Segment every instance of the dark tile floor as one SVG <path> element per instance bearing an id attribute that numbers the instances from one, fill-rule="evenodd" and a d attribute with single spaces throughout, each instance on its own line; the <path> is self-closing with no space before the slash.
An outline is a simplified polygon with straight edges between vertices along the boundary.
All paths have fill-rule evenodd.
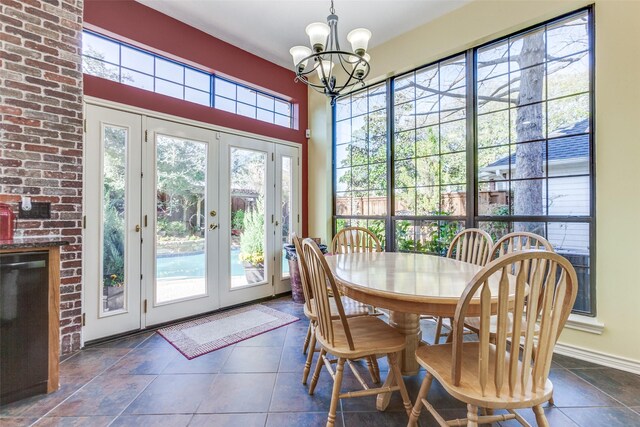
<path id="1" fill-rule="evenodd" d="M 157 334 L 144 333 L 85 349 L 64 360 L 61 365 L 61 387 L 57 392 L 24 400 L 0 408 L 0 424 L 4 427 L 35 425 L 40 426 L 223 426 L 246 427 L 324 426 L 329 406 L 332 382 L 324 370 L 314 396 L 309 396 L 300 380 L 305 359 L 300 350 L 308 326 L 301 307 L 284 297 L 264 304 L 300 317 L 301 321 L 189 361 Z M 555 388 L 554 395 L 556 406 L 545 408 L 550 424 L 555 427 L 574 426 L 640 426 L 640 376 L 561 356 L 556 354 L 550 376 Z M 396 392 L 388 409 L 382 413 L 375 411 L 375 397 L 343 400 L 339 407 L 337 426 L 405 426 L 408 420 Z M 435 382 L 428 399 L 446 418 L 465 417 L 465 406 L 450 396 Z M 416 376 L 404 378 L 412 399 L 416 397 L 424 372 Z M 423 338 L 432 341 L 434 329 L 433 322 L 423 321 Z M 435 426 L 435 421 L 423 411 L 421 426 Z M 355 377 L 345 374 L 344 387 L 355 387 Z M 535 426 L 533 412 L 524 409 L 521 414 Z M 520 425 L 513 420 L 499 424 L 503 426 Z M 381 360 L 380 368 L 386 375 L 386 364 Z"/>

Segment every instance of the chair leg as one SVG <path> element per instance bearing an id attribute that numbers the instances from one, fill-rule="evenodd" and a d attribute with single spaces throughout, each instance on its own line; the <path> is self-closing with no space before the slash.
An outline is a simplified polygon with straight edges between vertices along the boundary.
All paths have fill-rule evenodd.
<path id="1" fill-rule="evenodd" d="M 478 427 L 478 407 L 474 405 L 468 404 L 467 407 L 467 417 L 468 421 L 467 426 L 470 427 Z"/>
<path id="2" fill-rule="evenodd" d="M 322 367 L 324 363 L 323 358 L 326 353 L 326 349 L 321 349 L 312 378 L 308 393 L 309 395 L 313 395 L 319 376 Z"/>
<path id="3" fill-rule="evenodd" d="M 453 329 L 450 329 L 448 334 L 447 335 L 446 339 L 446 343 L 452 343 L 453 341 Z M 452 328 L 453 326 L 453 318 L 449 318 L 450 324 Z"/>
<path id="4" fill-rule="evenodd" d="M 410 415 L 408 427 L 416 427 L 421 410 L 422 406 L 422 400 L 426 398 L 432 383 L 433 377 L 434 376 L 430 373 L 428 371 L 422 383 L 417 397 L 416 402 L 412 410 Z"/>
<path id="5" fill-rule="evenodd" d="M 366 357 L 366 361 L 367 365 L 372 381 L 376 384 L 380 383 L 379 367 L 378 366 L 377 359 L 375 355 L 370 356 Z"/>
<path id="6" fill-rule="evenodd" d="M 533 411 L 535 415 L 538 427 L 549 427 L 549 424 L 547 419 L 544 413 L 544 411 L 541 405 L 537 405 L 533 407 Z"/>
<path id="7" fill-rule="evenodd" d="M 441 335 L 443 319 L 442 317 L 438 317 L 437 319 L 436 332 L 435 330 L 434 344 L 439 344 L 439 342 Z"/>
<path id="8" fill-rule="evenodd" d="M 346 359 L 340 357 L 337 362 L 330 406 L 326 427 L 333 427 L 335 423 L 336 413 L 337 407 L 339 400 L 342 378 L 343 378 L 344 366 Z"/>
<path id="9" fill-rule="evenodd" d="M 310 320 L 309 325 L 305 339 L 303 346 L 303 354 L 306 354 L 310 341 L 312 333 L 312 323 Z"/>
<path id="10" fill-rule="evenodd" d="M 553 395 L 552 395 L 549 400 L 548 402 L 550 406 L 555 406 Z"/>
<path id="11" fill-rule="evenodd" d="M 306 385 L 312 362 L 313 356 L 315 352 L 316 342 L 316 338 L 315 331 L 311 332 L 310 346 L 304 368 L 303 372 L 302 385 Z"/>
<path id="12" fill-rule="evenodd" d="M 399 388 L 405 410 L 410 417 L 411 414 L 412 406 L 401 371 L 398 365 L 398 353 L 392 353 L 387 355 L 390 367 L 393 371 L 396 384 Z"/>

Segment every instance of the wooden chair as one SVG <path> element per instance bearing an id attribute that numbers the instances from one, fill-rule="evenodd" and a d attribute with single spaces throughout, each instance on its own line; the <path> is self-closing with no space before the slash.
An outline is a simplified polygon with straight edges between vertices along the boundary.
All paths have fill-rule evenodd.
<path id="1" fill-rule="evenodd" d="M 493 260 L 510 253 L 526 250 L 545 250 L 551 252 L 555 252 L 553 247 L 543 236 L 528 232 L 512 232 L 499 239 L 494 245 L 491 251 L 489 260 Z M 476 317 L 465 318 L 465 327 L 469 330 L 477 334 L 480 328 L 480 318 Z M 497 324 L 495 316 L 491 316 L 489 324 L 489 339 L 493 342 L 495 342 L 497 331 Z M 513 316 L 509 312 L 507 330 L 510 330 L 513 320 Z M 534 333 L 538 334 L 539 328 L 537 323 L 534 327 Z M 526 319 L 523 319 L 522 329 L 526 330 Z M 552 396 L 548 401 L 552 405 L 555 403 Z M 525 277 L 528 277 L 529 271 L 525 271 Z M 512 274 L 517 274 L 517 271 L 513 271 Z M 530 266 L 525 263 L 525 268 Z M 539 302 L 538 307 L 542 307 Z"/>
<path id="2" fill-rule="evenodd" d="M 490 253 L 490 260 L 502 257 L 507 254 L 527 250 L 542 250 L 554 252 L 553 246 L 543 237 L 533 233 L 525 232 L 513 232 L 504 236 L 495 243 Z M 480 323 L 480 318 L 476 317 L 472 317 L 465 320 L 465 327 L 476 333 L 479 333 Z M 495 338 L 497 326 L 495 316 L 492 316 L 490 320 L 489 335 L 492 340 Z M 530 267 L 530 263 L 523 263 L 525 268 Z M 529 271 L 525 271 L 525 277 L 528 277 Z M 513 318 L 509 317 L 508 322 L 512 322 Z M 520 265 L 514 265 L 514 268 L 520 268 Z M 513 271 L 512 274 L 517 274 L 517 271 Z"/>
<path id="3" fill-rule="evenodd" d="M 373 232 L 365 228 L 359 227 L 349 227 L 341 230 L 333 237 L 331 244 L 330 251 L 335 254 L 373 252 L 382 252 L 383 248 L 379 240 Z"/>
<path id="4" fill-rule="evenodd" d="M 332 240 L 330 249 L 333 254 L 376 252 L 383 252 L 383 248 L 379 240 L 375 234 L 366 228 L 360 227 L 348 227 L 339 231 Z M 382 314 L 373 306 L 369 306 L 371 310 L 371 314 L 378 315 Z"/>
<path id="5" fill-rule="evenodd" d="M 462 231 L 455 236 L 450 245 L 446 257 L 482 266 L 486 265 L 490 259 L 490 255 L 493 244 L 491 236 L 486 232 L 480 229 L 474 228 L 470 228 Z M 451 330 L 451 319 L 447 319 L 449 324 L 442 317 L 438 317 L 435 334 L 434 343 L 438 344 L 442 335 L 442 330 L 443 326 Z M 446 334 L 448 340 L 451 333 Z"/>
<path id="6" fill-rule="evenodd" d="M 338 295 L 337 285 L 325 259 L 315 243 L 310 238 L 303 241 L 303 257 L 308 269 L 310 286 L 314 294 L 313 300 L 317 315 L 316 337 L 321 349 L 309 390 L 310 396 L 314 392 L 322 366 L 324 365 L 334 381 L 329 413 L 326 425 L 330 427 L 334 425 L 338 399 L 389 393 L 399 390 L 408 415 L 411 410 L 411 403 L 397 361 L 397 353 L 406 348 L 405 339 L 402 334 L 375 316 L 346 317 L 341 299 L 335 299 L 335 306 L 337 313 L 332 312 L 327 282 L 334 295 Z M 377 354 L 386 354 L 389 362 L 389 372 L 383 387 L 369 388 L 353 364 L 353 360 L 375 356 Z M 349 367 L 364 389 L 341 393 L 341 388 L 345 362 Z M 338 357 L 332 361 L 328 355 Z M 331 364 L 336 364 L 335 371 Z"/>
<path id="7" fill-rule="evenodd" d="M 317 316 L 313 299 L 313 294 L 309 286 L 308 271 L 302 255 L 302 240 L 293 232 L 292 241 L 295 246 L 298 256 L 297 260 L 300 274 L 304 300 L 304 314 L 309 320 L 309 326 L 303 346 L 303 354 L 307 354 L 307 358 L 303 372 L 302 384 L 306 384 L 310 370 L 314 353 L 316 352 L 316 345 L 315 328 L 317 324 Z M 369 315 L 369 307 L 345 296 L 341 296 L 341 301 L 346 317 L 356 317 Z M 376 383 L 380 383 L 379 369 L 377 361 L 375 357 L 367 358 L 367 364 L 372 380 Z M 334 297 L 330 297 L 329 302 L 333 310 L 332 313 L 337 313 L 336 301 Z M 337 314 L 333 317 L 338 318 Z"/>
<path id="8" fill-rule="evenodd" d="M 453 343 L 420 347 L 416 352 L 417 360 L 427 371 L 409 421 L 409 426 L 416 426 L 422 405 L 426 407 L 441 426 L 454 425 L 466 425 L 476 427 L 480 424 L 515 419 L 525 426 L 530 426 L 514 409 L 533 407 L 538 426 L 549 427 L 541 404 L 549 400 L 554 386 L 548 378 L 554 347 L 575 302 L 578 284 L 575 270 L 568 260 L 553 252 L 524 250 L 503 256 L 491 262 L 470 281 L 457 306 L 453 326 Z M 434 376 L 448 393 L 467 404 L 467 418 L 463 420 L 451 420 L 447 423 L 437 412 L 426 398 Z M 464 321 L 472 298 L 479 298 L 481 318 L 479 342 L 463 342 Z M 488 325 L 493 310 L 497 313 L 496 342 L 490 342 Z M 508 336 L 522 336 L 522 346 L 508 346 Z M 507 409 L 507 414 L 493 416 L 493 409 Z M 538 335 L 534 328 L 539 313 L 541 321 Z M 512 309 L 514 321 L 509 325 L 506 318 Z M 488 415 L 478 416 L 478 408 L 486 408 Z M 526 275 L 527 269 L 531 270 L 528 283 Z M 522 320 L 524 315 L 527 321 L 525 329 Z M 525 267 L 523 263 L 531 263 L 530 267 Z M 519 271 L 515 277 L 512 271 Z M 534 346 L 536 338 L 539 345 Z"/>
<path id="9" fill-rule="evenodd" d="M 489 260 L 492 260 L 506 254 L 524 250 L 534 249 L 535 250 L 544 250 L 553 252 L 554 250 L 553 246 L 542 236 L 528 232 L 512 232 L 499 239 L 494 245 L 490 252 Z"/>

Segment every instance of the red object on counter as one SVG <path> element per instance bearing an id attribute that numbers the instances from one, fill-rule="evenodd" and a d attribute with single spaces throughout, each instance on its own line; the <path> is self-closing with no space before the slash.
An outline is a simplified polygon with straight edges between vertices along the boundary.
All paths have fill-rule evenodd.
<path id="1" fill-rule="evenodd" d="M 13 238 L 16 221 L 15 215 L 9 205 L 0 203 L 0 240 L 12 240 Z"/>

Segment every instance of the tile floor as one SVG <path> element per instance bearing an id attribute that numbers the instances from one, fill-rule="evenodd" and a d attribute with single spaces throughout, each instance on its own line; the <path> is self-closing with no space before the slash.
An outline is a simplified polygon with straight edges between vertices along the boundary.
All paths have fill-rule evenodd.
<path id="1" fill-rule="evenodd" d="M 65 359 L 61 365 L 61 387 L 56 393 L 31 398 L 0 407 L 0 424 L 4 427 L 35 425 L 42 426 L 164 426 L 302 427 L 324 426 L 328 410 L 332 383 L 326 371 L 322 372 L 315 396 L 309 396 L 300 380 L 305 359 L 300 350 L 308 326 L 301 307 L 286 297 L 263 303 L 301 318 L 298 322 L 189 361 L 157 334 L 144 333 L 88 348 Z M 554 360 L 550 376 L 555 388 L 555 406 L 545 408 L 550 424 L 555 427 L 573 426 L 594 427 L 640 426 L 640 376 L 557 355 Z M 405 426 L 408 421 L 396 392 L 388 410 L 382 413 L 375 411 L 374 397 L 343 400 L 339 407 L 337 426 Z M 450 396 L 435 382 L 428 399 L 446 418 L 465 417 L 465 406 Z M 405 378 L 412 400 L 416 396 L 424 371 L 417 376 Z M 433 322 L 423 321 L 423 337 L 431 342 L 434 329 Z M 423 411 L 421 426 L 435 426 L 435 421 Z M 345 374 L 344 387 L 355 387 L 355 377 Z M 535 425 L 532 411 L 523 409 L 522 415 Z M 499 425 L 516 426 L 518 422 L 510 421 Z M 383 375 L 387 367 L 380 359 Z"/>

